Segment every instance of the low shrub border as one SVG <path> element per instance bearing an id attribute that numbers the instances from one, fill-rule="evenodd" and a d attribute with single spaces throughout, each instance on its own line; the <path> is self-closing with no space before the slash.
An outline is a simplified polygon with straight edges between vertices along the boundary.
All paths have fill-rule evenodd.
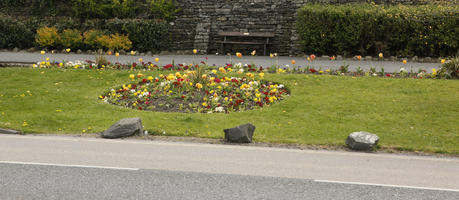
<path id="1" fill-rule="evenodd" d="M 381 52 L 388 56 L 399 56 L 403 57 L 420 56 L 438 57 L 443 56 L 453 56 L 458 53 L 459 45 L 457 38 L 459 31 L 457 24 L 459 24 L 459 5 L 455 4 L 441 5 L 419 5 L 415 6 L 397 5 L 353 4 L 340 5 L 318 4 L 307 4 L 298 11 L 297 28 L 303 50 L 307 53 L 316 53 L 322 55 L 376 55 Z"/>

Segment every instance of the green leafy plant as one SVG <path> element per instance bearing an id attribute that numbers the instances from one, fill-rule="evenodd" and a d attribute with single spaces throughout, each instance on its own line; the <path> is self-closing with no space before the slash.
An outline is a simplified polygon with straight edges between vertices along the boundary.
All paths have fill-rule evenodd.
<path id="1" fill-rule="evenodd" d="M 180 10 L 180 9 L 176 7 L 176 6 L 172 0 L 149 0 L 150 4 L 150 13 L 156 18 L 163 19 L 167 21 L 169 21 L 174 20 L 176 16 L 175 16 Z"/>
<path id="2" fill-rule="evenodd" d="M 60 40 L 60 36 L 57 29 L 54 27 L 46 27 L 47 26 L 37 29 L 37 32 L 35 40 L 36 42 L 39 46 L 47 48 L 48 47 L 57 47 L 58 44 Z"/>
<path id="3" fill-rule="evenodd" d="M 86 31 L 83 35 L 84 39 L 84 44 L 88 46 L 90 48 L 94 49 L 98 49 L 102 47 L 97 41 L 98 37 L 101 37 L 103 34 L 103 32 L 99 30 L 88 30 L 90 31 Z"/>
<path id="4" fill-rule="evenodd" d="M 438 76 L 450 79 L 459 79 L 459 57 L 456 57 L 448 61 L 443 64 L 438 72 Z"/>
<path id="5" fill-rule="evenodd" d="M 83 43 L 83 37 L 81 34 L 81 32 L 75 29 L 65 29 L 60 35 L 60 44 L 65 48 L 80 48 Z"/>

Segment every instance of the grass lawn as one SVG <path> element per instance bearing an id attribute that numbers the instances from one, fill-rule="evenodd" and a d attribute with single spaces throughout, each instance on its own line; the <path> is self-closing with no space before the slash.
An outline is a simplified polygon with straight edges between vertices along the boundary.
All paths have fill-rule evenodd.
<path id="1" fill-rule="evenodd" d="M 269 107 L 248 111 L 228 114 L 176 113 L 164 113 L 127 109 L 105 103 L 97 98 L 109 89 L 129 82 L 129 71 L 64 70 L 54 69 L 0 68 L 0 127 L 21 130 L 27 133 L 64 133 L 101 132 L 120 119 L 130 117 L 140 117 L 145 127 L 150 133 L 177 136 L 191 136 L 215 138 L 223 138 L 223 129 L 250 122 L 256 126 L 254 141 L 261 142 L 309 144 L 338 146 L 343 145 L 348 134 L 355 131 L 366 131 L 380 135 L 380 148 L 394 148 L 403 150 L 459 154 L 459 80 L 407 79 L 338 76 L 291 74 L 266 74 L 265 79 L 283 83 L 291 90 L 291 96 L 284 100 Z M 161 72 L 144 72 L 145 75 L 157 75 Z"/>

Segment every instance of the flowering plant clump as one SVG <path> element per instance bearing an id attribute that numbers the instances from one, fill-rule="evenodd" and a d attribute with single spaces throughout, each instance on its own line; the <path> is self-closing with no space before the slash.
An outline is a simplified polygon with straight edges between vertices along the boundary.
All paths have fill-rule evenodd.
<path id="1" fill-rule="evenodd" d="M 172 73 L 165 75 L 162 74 L 157 77 L 147 76 L 140 73 L 128 76 L 134 81 L 129 84 L 116 88 L 112 89 L 100 97 L 103 101 L 122 106 L 140 110 L 148 110 L 166 112 L 192 112 L 211 113 L 218 112 L 225 113 L 248 110 L 265 107 L 270 105 L 285 98 L 289 93 L 284 85 L 268 81 L 263 80 L 264 73 L 254 74 L 249 72 L 237 77 L 228 76 L 229 74 L 223 72 L 223 68 L 218 71 L 214 69 L 212 73 L 200 73 L 199 70 Z"/>

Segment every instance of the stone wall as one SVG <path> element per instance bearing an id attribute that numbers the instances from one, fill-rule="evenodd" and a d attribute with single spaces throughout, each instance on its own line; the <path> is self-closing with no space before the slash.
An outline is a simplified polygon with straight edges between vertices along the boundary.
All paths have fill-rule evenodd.
<path id="1" fill-rule="evenodd" d="M 312 2 L 333 3 L 366 2 L 368 0 L 176 0 L 177 4 L 181 9 L 177 19 L 173 24 L 172 32 L 173 30 L 172 42 L 170 48 L 171 51 L 188 53 L 193 49 L 198 49 L 202 53 L 215 54 L 219 49 L 217 42 L 223 39 L 216 34 L 220 31 L 253 32 L 272 32 L 276 34 L 270 46 L 268 52 L 276 52 L 282 55 L 290 55 L 301 54 L 301 52 L 295 27 L 296 15 L 296 11 L 306 3 Z M 373 0 L 377 3 L 393 3 L 416 4 L 425 2 L 427 0 Z M 228 48 L 228 52 L 242 51 L 245 55 L 254 49 L 255 46 L 233 45 L 232 48 Z M 258 47 L 257 51 L 262 53 L 262 47 Z"/>

